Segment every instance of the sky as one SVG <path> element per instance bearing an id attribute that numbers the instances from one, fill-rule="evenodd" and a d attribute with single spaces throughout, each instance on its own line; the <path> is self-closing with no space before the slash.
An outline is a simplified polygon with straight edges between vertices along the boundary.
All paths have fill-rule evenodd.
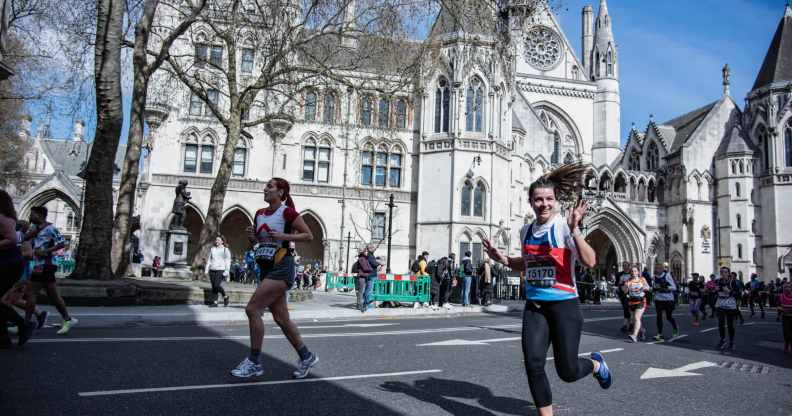
<path id="1" fill-rule="evenodd" d="M 740 106 L 752 86 L 770 42 L 784 11 L 785 0 L 609 0 L 608 5 L 619 55 L 621 103 L 621 142 L 625 142 L 632 124 L 641 131 L 645 129 L 651 114 L 658 123 L 668 120 L 721 98 L 722 93 L 721 67 L 728 62 L 731 69 L 731 95 Z M 581 9 L 587 4 L 593 4 L 595 17 L 598 12 L 598 0 L 552 0 L 563 32 L 580 58 Z M 53 137 L 70 137 L 73 121 L 71 117 L 54 117 L 52 123 Z M 87 117 L 86 136 L 92 138 L 95 121 Z M 130 97 L 126 95 L 124 101 L 126 114 Z M 126 122 L 121 142 L 125 142 L 127 127 Z M 34 128 L 37 121 L 34 113 Z"/>

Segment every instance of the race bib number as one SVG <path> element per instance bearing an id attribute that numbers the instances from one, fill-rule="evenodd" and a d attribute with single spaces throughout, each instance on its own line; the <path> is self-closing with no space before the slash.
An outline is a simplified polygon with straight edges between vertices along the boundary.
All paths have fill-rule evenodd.
<path id="1" fill-rule="evenodd" d="M 274 257 L 278 247 L 273 245 L 262 245 L 257 248 L 255 252 L 255 256 L 257 259 L 272 260 Z"/>
<path id="2" fill-rule="evenodd" d="M 533 267 L 526 268 L 525 275 L 527 280 L 548 280 L 555 279 L 556 274 L 556 270 L 554 266 L 537 266 Z"/>

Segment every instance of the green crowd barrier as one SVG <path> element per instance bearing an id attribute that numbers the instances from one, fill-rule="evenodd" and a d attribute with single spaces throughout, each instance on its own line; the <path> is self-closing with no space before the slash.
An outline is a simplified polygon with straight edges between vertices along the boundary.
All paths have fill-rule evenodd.
<path id="1" fill-rule="evenodd" d="M 355 276 L 351 274 L 339 274 L 331 272 L 327 272 L 325 275 L 326 283 L 326 291 L 344 289 L 351 290 L 355 290 Z"/>
<path id="2" fill-rule="evenodd" d="M 73 259 L 61 259 L 57 261 L 57 266 L 58 268 L 57 272 L 61 274 L 71 274 L 74 270 L 77 262 Z"/>
<path id="3" fill-rule="evenodd" d="M 379 275 L 374 282 L 372 293 L 373 301 L 380 301 L 409 302 L 416 302 L 425 303 L 430 301 L 431 276 L 427 275 L 414 276 L 406 275 Z"/>

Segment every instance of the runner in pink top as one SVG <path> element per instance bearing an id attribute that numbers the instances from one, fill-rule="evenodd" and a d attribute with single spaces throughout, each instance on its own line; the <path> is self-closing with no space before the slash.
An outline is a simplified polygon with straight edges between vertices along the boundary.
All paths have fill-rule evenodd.
<path id="1" fill-rule="evenodd" d="M 787 353 L 792 353 L 792 283 L 786 283 L 783 287 L 783 291 L 779 297 L 779 313 L 783 314 L 782 323 L 785 344 L 784 351 Z"/>

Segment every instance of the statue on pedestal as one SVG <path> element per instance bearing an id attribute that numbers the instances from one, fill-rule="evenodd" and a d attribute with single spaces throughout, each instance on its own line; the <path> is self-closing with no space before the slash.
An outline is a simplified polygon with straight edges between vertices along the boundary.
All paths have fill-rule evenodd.
<path id="1" fill-rule="evenodd" d="M 186 190 L 188 182 L 185 180 L 180 180 L 175 190 L 175 196 L 173 204 L 172 213 L 174 214 L 169 229 L 184 229 L 184 221 L 186 213 L 185 207 L 187 203 L 191 198 L 190 193 Z"/>

